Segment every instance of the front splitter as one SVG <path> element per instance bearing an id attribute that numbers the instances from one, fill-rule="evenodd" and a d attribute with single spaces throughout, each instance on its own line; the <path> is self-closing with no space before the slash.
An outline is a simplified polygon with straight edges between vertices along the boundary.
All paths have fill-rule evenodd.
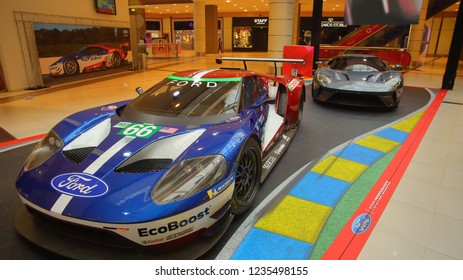
<path id="1" fill-rule="evenodd" d="M 94 260 L 98 259 L 111 260 L 121 259 L 124 260 L 134 259 L 171 260 L 180 260 L 197 259 L 211 249 L 223 235 L 232 221 L 234 216 L 229 215 L 214 235 L 199 239 L 190 245 L 164 253 L 155 253 L 145 250 L 128 251 L 124 249 L 120 249 L 96 244 L 76 239 L 71 239 L 67 236 L 61 235 L 56 231 L 50 228 L 42 221 L 33 217 L 24 206 L 18 210 L 15 220 L 15 227 L 19 234 L 32 243 L 46 250 L 67 258 L 74 259 L 86 259 Z"/>

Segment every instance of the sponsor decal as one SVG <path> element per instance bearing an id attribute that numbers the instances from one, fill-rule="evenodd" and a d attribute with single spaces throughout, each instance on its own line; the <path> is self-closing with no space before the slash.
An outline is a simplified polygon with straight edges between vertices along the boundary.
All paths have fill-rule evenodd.
<path id="1" fill-rule="evenodd" d="M 186 219 L 179 221 L 175 221 L 169 222 L 165 225 L 155 228 L 141 228 L 137 229 L 139 237 L 144 237 L 153 236 L 166 233 L 180 229 L 181 229 L 189 225 L 191 225 L 202 219 L 210 214 L 209 212 L 210 208 L 211 207 L 207 207 L 202 211 L 197 214 L 190 217 Z"/>
<path id="2" fill-rule="evenodd" d="M 153 239 L 149 240 L 145 240 L 141 241 L 141 244 L 146 245 L 151 245 L 164 242 L 165 240 L 166 239 L 162 237 L 162 238 Z"/>
<path id="3" fill-rule="evenodd" d="M 117 133 L 119 135 L 127 136 L 131 137 L 144 138 L 146 139 L 149 138 L 161 129 L 162 129 L 162 126 L 157 126 L 150 124 L 142 124 L 132 123 Z"/>
<path id="4" fill-rule="evenodd" d="M 107 193 L 109 189 L 106 183 L 100 179 L 92 175 L 83 173 L 67 173 L 56 176 L 52 179 L 51 184 L 54 189 L 64 194 L 72 196 L 84 197 L 89 198 L 101 196 Z"/>
<path id="5" fill-rule="evenodd" d="M 369 228 L 372 223 L 372 217 L 368 214 L 365 213 L 360 215 L 353 221 L 352 226 L 352 232 L 355 234 L 361 234 L 365 232 Z"/>
<path id="6" fill-rule="evenodd" d="M 212 188 L 211 189 L 207 191 L 207 193 L 209 197 L 209 199 L 211 199 L 213 198 L 221 192 L 228 186 L 229 186 L 233 179 L 233 177 L 231 177 L 222 184 Z"/>
<path id="7" fill-rule="evenodd" d="M 278 148 L 274 153 L 278 155 L 280 155 L 283 151 L 286 146 L 285 144 L 281 144 Z"/>
<path id="8" fill-rule="evenodd" d="M 282 137 L 285 141 L 289 142 L 290 138 L 290 137 L 284 134 L 283 133 Z"/>
<path id="9" fill-rule="evenodd" d="M 172 80 L 165 85 L 174 85 L 178 87 L 199 87 L 202 85 L 206 85 L 207 88 L 213 88 L 218 86 L 218 83 L 213 81 L 209 81 L 205 82 L 198 80 L 189 81 L 187 80 Z"/>
<path id="10" fill-rule="evenodd" d="M 272 165 L 273 165 L 276 160 L 277 159 L 273 156 L 270 156 L 264 164 L 263 167 L 265 169 L 270 169 Z"/>
<path id="11" fill-rule="evenodd" d="M 193 228 L 195 227 L 191 227 L 189 228 L 188 228 L 180 232 L 173 234 L 167 236 L 166 239 L 167 241 L 179 238 L 180 237 L 190 233 L 193 232 Z"/>
<path id="12" fill-rule="evenodd" d="M 288 85 L 289 90 L 292 91 L 296 88 L 299 83 L 299 80 L 295 78 L 295 79 L 292 80 Z"/>

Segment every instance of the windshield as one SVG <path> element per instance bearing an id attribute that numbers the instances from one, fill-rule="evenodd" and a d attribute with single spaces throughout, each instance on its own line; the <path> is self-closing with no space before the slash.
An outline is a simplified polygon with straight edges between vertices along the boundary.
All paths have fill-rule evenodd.
<path id="1" fill-rule="evenodd" d="M 345 56 L 347 57 L 337 57 L 331 62 L 329 66 L 331 69 L 338 70 L 350 71 L 359 72 L 381 72 L 386 71 L 386 65 L 380 60 L 376 57 L 366 57 L 360 56 L 356 57 L 356 56 L 351 57 Z"/>
<path id="2" fill-rule="evenodd" d="M 212 121 L 222 121 L 238 113 L 240 106 L 240 98 L 241 78 L 215 78 L 211 79 L 207 78 L 198 79 L 172 76 L 170 76 L 151 88 L 128 104 L 123 110 L 123 115 L 127 117 L 147 121 L 161 118 L 167 122 L 166 118 L 173 119 L 190 119 L 189 123 L 193 123 L 200 122 L 200 119 Z"/>

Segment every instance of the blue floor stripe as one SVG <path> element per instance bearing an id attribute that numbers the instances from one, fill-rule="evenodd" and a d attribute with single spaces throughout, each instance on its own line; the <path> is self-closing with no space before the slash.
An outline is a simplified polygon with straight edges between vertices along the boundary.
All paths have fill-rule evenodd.
<path id="1" fill-rule="evenodd" d="M 297 240 L 256 228 L 252 228 L 246 237 L 235 252 L 231 259 L 234 260 L 306 260 L 308 259 L 313 248 L 313 244 Z"/>
<path id="2" fill-rule="evenodd" d="M 338 201 L 349 187 L 351 183 L 327 176 L 324 176 L 314 172 L 310 172 L 305 175 L 291 191 L 289 194 L 290 195 L 313 202 L 331 207 L 335 206 Z"/>
<path id="3" fill-rule="evenodd" d="M 385 129 L 380 131 L 374 134 L 377 136 L 385 138 L 391 140 L 401 143 L 403 143 L 406 139 L 408 137 L 409 133 L 392 128 L 387 128 Z"/>
<path id="4" fill-rule="evenodd" d="M 358 145 L 354 143 L 339 151 L 334 154 L 336 156 L 353 161 L 361 163 L 367 165 L 371 165 L 385 155 L 385 153 L 373 149 Z"/>

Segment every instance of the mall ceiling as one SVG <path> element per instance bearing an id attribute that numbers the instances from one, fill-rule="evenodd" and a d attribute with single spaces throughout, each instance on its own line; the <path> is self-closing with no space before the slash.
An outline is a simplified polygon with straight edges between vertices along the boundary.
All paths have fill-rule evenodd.
<path id="1" fill-rule="evenodd" d="M 193 13 L 193 0 L 128 0 L 130 8 L 145 8 L 146 12 L 153 14 L 169 15 L 178 14 Z M 260 12 L 264 13 L 268 12 L 268 6 L 269 0 L 201 0 L 207 5 L 217 5 L 219 13 L 251 13 L 255 14 Z M 323 0 L 323 12 L 344 13 L 345 0 Z M 313 8 L 313 0 L 300 0 L 301 8 L 301 12 L 311 12 Z M 457 11 L 460 1 L 450 7 L 445 11 L 448 12 Z"/>

